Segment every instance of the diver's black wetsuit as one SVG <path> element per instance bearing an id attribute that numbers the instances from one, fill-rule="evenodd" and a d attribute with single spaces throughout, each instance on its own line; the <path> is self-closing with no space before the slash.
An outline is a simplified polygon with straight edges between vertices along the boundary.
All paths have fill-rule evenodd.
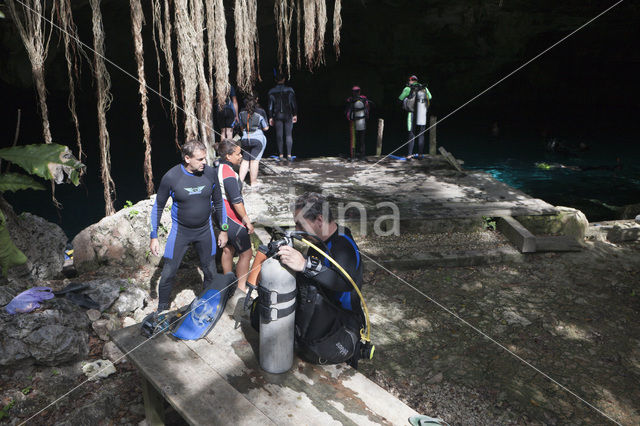
<path id="1" fill-rule="evenodd" d="M 299 291 L 296 318 L 296 338 L 302 337 L 306 340 L 312 341 L 327 334 L 333 322 L 327 320 L 327 315 L 335 316 L 335 311 L 322 304 L 313 306 L 307 303 L 309 299 L 305 297 L 306 287 L 314 287 L 325 294 L 328 299 L 344 309 L 357 313 L 363 325 L 364 317 L 359 297 L 352 285 L 338 269 L 327 259 L 313 248 L 308 248 L 307 257 L 317 257 L 320 261 L 317 268 L 307 268 L 296 275 Z M 360 289 L 363 282 L 363 268 L 359 250 L 348 228 L 338 227 L 337 231 L 326 241 L 324 242 L 329 250 L 328 254 L 350 275 Z M 309 310 L 313 310 L 313 315 L 308 315 Z"/>
<path id="2" fill-rule="evenodd" d="M 180 164 L 169 170 L 162 178 L 152 210 L 151 217 L 151 238 L 157 238 L 158 227 L 164 207 L 170 195 L 174 201 L 171 210 L 172 223 L 164 254 L 164 264 L 159 285 L 159 311 L 168 309 L 170 292 L 180 263 L 190 243 L 194 243 L 200 259 L 205 279 L 204 285 L 205 289 L 211 282 L 216 271 L 215 263 L 216 243 L 211 220 L 212 203 L 215 207 L 218 223 L 227 224 L 226 210 L 224 206 L 217 175 L 214 169 L 206 165 L 202 173 L 194 174 L 187 171 L 184 166 Z"/>
<path id="3" fill-rule="evenodd" d="M 286 140 L 287 157 L 291 157 L 292 143 L 293 116 L 297 116 L 297 104 L 294 90 L 290 87 L 278 83 L 275 87 L 269 90 L 269 98 L 268 111 L 269 119 L 273 119 L 276 130 L 276 137 L 279 155 L 283 155 L 283 133 Z"/>

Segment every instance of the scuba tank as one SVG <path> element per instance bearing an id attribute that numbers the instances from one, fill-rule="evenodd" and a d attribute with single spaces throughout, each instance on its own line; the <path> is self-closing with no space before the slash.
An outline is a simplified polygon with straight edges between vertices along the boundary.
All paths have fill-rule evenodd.
<path id="1" fill-rule="evenodd" d="M 415 105 L 416 121 L 416 125 L 427 125 L 427 113 L 428 101 L 426 91 L 423 87 L 416 92 L 415 97 Z"/>
<path id="2" fill-rule="evenodd" d="M 258 289 L 258 305 L 260 322 L 259 347 L 259 363 L 264 370 L 270 373 L 283 373 L 289 370 L 293 363 L 295 314 L 296 302 L 296 278 L 289 270 L 282 266 L 278 260 L 271 258 L 262 263 L 260 285 Z"/>
<path id="3" fill-rule="evenodd" d="M 366 126 L 366 107 L 365 103 L 362 98 L 358 97 L 353 103 L 352 109 L 353 119 L 355 126 L 355 130 L 365 130 Z"/>

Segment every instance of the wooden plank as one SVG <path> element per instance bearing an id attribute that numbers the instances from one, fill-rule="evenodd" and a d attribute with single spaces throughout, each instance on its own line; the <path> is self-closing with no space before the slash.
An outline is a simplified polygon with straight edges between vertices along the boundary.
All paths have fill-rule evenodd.
<path id="1" fill-rule="evenodd" d="M 429 155 L 434 156 L 437 154 L 436 147 L 436 129 L 437 117 L 435 116 L 431 116 L 430 118 L 429 133 Z"/>
<path id="2" fill-rule="evenodd" d="M 441 147 L 438 148 L 438 150 L 445 159 L 457 170 L 461 172 L 463 171 L 460 165 L 457 161 L 453 155 L 448 152 L 447 152 L 445 148 L 441 146 Z"/>
<path id="3" fill-rule="evenodd" d="M 186 344 L 270 419 L 275 423 L 287 425 L 301 424 L 312 425 L 339 424 L 406 424 L 407 418 L 417 413 L 352 368 L 345 366 L 320 366 L 306 363 L 295 357 L 293 368 L 287 373 L 276 375 L 263 372 L 258 363 L 258 337 L 239 308 L 235 308 L 234 316 L 239 319 L 240 328 L 234 328 L 235 321 L 228 315 L 224 315 L 207 339 Z M 230 301 L 230 311 L 234 310 Z"/>
<path id="4" fill-rule="evenodd" d="M 193 425 L 212 424 L 271 424 L 270 420 L 243 396 L 241 395 L 213 369 L 181 341 L 174 341 L 164 334 L 147 341 L 139 333 L 139 324 L 112 332 L 113 341 L 125 353 L 132 351 L 126 355 L 140 372 L 186 421 Z"/>
<path id="5" fill-rule="evenodd" d="M 523 253 L 534 252 L 536 251 L 536 237 L 514 218 L 510 216 L 503 216 L 498 218 L 497 223 L 497 229 L 505 235 L 519 251 Z"/>
<path id="6" fill-rule="evenodd" d="M 384 120 L 380 118 L 378 121 L 377 143 L 376 148 L 376 156 L 381 156 L 382 148 L 382 144 L 384 128 Z"/>

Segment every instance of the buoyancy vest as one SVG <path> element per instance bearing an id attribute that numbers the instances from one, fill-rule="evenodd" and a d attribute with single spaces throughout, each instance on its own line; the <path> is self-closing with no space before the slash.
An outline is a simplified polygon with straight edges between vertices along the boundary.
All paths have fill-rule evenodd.
<path id="1" fill-rule="evenodd" d="M 420 97 L 423 101 L 421 102 L 425 103 L 428 108 L 429 102 L 428 97 L 426 93 L 426 87 L 418 83 L 409 85 L 410 91 L 409 95 L 403 100 L 403 108 L 407 111 L 414 112 L 416 107 L 416 102 Z"/>
<path id="2" fill-rule="evenodd" d="M 242 111 L 240 114 L 240 122 L 242 129 L 248 133 L 251 133 L 255 131 L 260 129 L 260 123 L 261 115 L 255 112 L 249 115 L 247 111 Z"/>

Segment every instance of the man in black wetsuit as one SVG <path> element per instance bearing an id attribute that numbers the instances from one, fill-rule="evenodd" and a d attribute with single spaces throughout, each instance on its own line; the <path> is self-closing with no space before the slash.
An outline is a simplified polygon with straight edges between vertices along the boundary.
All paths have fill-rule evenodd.
<path id="1" fill-rule="evenodd" d="M 355 342 L 360 339 L 360 329 L 364 327 L 365 321 L 360 299 L 352 285 L 345 277 L 326 257 L 310 247 L 306 257 L 294 248 L 284 245 L 279 250 L 280 262 L 295 271 L 298 290 L 296 317 L 295 337 L 303 357 L 315 362 L 328 361 L 316 344 L 330 334 L 336 335 L 337 323 L 345 327 L 344 335 L 349 334 L 355 337 Z M 328 250 L 328 254 L 350 275 L 360 289 L 363 282 L 363 267 L 358 248 L 349 229 L 338 226 L 332 217 L 327 200 L 321 194 L 309 192 L 299 197 L 296 201 L 294 212 L 296 229 L 303 230 L 320 238 Z M 355 367 L 360 356 L 359 346 L 344 360 L 329 360 L 329 362 L 346 362 Z"/>
<path id="2" fill-rule="evenodd" d="M 294 90 L 291 87 L 285 86 L 285 76 L 279 73 L 276 77 L 277 85 L 268 91 L 269 99 L 268 107 L 269 125 L 276 128 L 276 137 L 279 154 L 278 161 L 283 160 L 283 155 L 284 151 L 283 144 L 283 134 L 286 142 L 287 159 L 290 163 L 292 160 L 291 154 L 292 148 L 292 134 L 293 124 L 297 122 L 297 104 Z"/>
<path id="3" fill-rule="evenodd" d="M 189 140 L 182 147 L 183 163 L 171 168 L 162 178 L 151 214 L 150 252 L 155 256 L 159 256 L 158 228 L 164 207 L 169 197 L 173 199 L 171 211 L 172 223 L 164 253 L 164 264 L 159 285 L 158 313 L 169 309 L 169 298 L 173 282 L 182 259 L 190 243 L 193 243 L 198 253 L 204 275 L 204 288 L 208 286 L 216 273 L 215 256 L 216 244 L 211 217 L 213 205 L 222 229 L 218 238 L 218 246 L 225 247 L 227 240 L 227 219 L 217 175 L 214 169 L 206 165 L 206 148 L 203 143 L 197 140 Z"/>

